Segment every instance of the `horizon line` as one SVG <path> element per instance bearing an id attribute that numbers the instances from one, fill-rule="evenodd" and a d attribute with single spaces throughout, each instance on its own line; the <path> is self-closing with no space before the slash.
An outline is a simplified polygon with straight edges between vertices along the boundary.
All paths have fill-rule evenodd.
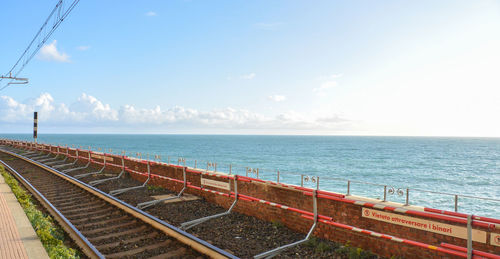
<path id="1" fill-rule="evenodd" d="M 45 135 L 181 135 L 190 136 L 188 135 L 197 136 L 308 136 L 315 137 L 313 136 L 323 137 L 403 137 L 426 138 L 491 138 L 500 139 L 500 136 L 465 136 L 443 135 L 378 135 L 374 134 L 372 135 L 368 134 L 362 135 L 364 134 L 278 134 L 280 133 L 274 134 L 270 133 L 266 134 L 246 134 L 224 133 L 38 133 L 38 136 Z M 9 132 L 5 133 L 0 133 L 0 135 L 30 135 L 33 133 L 16 133 Z"/>

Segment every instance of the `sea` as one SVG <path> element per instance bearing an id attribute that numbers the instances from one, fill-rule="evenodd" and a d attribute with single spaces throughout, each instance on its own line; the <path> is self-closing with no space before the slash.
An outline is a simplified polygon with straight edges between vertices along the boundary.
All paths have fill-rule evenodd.
<path id="1" fill-rule="evenodd" d="M 38 142 L 90 149 L 98 151 L 186 165 L 192 167 L 214 170 L 233 174 L 246 175 L 266 180 L 277 181 L 279 171 L 279 182 L 362 196 L 384 200 L 384 192 L 386 200 L 414 205 L 454 211 L 456 206 L 458 212 L 468 213 L 485 217 L 500 218 L 500 138 L 411 137 L 332 136 L 208 135 L 164 135 L 80 134 L 39 134 Z M 32 134 L 0 134 L 0 138 L 32 141 Z"/>

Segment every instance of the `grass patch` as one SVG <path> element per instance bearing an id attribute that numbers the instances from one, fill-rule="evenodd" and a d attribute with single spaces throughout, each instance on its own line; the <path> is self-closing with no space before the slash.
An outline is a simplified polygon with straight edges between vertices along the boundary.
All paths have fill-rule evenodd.
<path id="1" fill-rule="evenodd" d="M 75 250 L 64 245 L 64 232 L 57 226 L 49 215 L 46 215 L 37 209 L 30 194 L 20 187 L 18 181 L 13 176 L 6 172 L 3 166 L 0 166 L 0 172 L 16 197 L 18 201 L 21 205 L 29 220 L 41 241 L 50 258 L 80 258 L 78 251 Z"/>
<path id="2" fill-rule="evenodd" d="M 342 256 L 344 256 L 350 259 L 361 259 L 376 258 L 378 257 L 369 251 L 364 250 L 361 248 L 351 247 L 348 241 L 344 246 L 342 246 L 335 250 L 336 253 Z"/>
<path id="3" fill-rule="evenodd" d="M 277 220 L 271 220 L 272 226 L 276 229 L 280 229 L 284 227 L 284 225 L 281 221 Z"/>
<path id="4" fill-rule="evenodd" d="M 314 248 L 315 253 L 318 255 L 328 252 L 334 249 L 335 248 L 326 243 L 313 236 L 304 244 L 309 247 Z"/>

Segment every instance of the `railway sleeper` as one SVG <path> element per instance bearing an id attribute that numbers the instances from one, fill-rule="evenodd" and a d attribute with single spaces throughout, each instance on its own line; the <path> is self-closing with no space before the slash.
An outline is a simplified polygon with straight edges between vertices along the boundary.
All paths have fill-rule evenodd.
<path id="1" fill-rule="evenodd" d="M 71 219 L 69 220 L 83 218 L 87 218 L 91 215 L 101 214 L 102 213 L 106 213 L 114 210 L 115 209 L 111 207 L 107 207 L 109 208 L 106 208 L 99 210 L 84 211 L 77 214 L 72 215 L 68 215 L 67 218 Z"/>
<path id="2" fill-rule="evenodd" d="M 59 202 L 68 201 L 81 200 L 82 196 L 81 194 L 80 194 L 69 195 L 71 196 L 60 197 L 59 195 L 55 195 L 51 197 L 47 196 L 45 197 L 48 199 L 52 202 Z"/>
<path id="3" fill-rule="evenodd" d="M 49 201 L 54 202 L 69 201 L 70 199 L 73 200 L 81 200 L 81 194 L 69 194 L 65 196 L 62 197 L 61 195 L 54 194 L 52 195 L 44 195 Z"/>
<path id="4" fill-rule="evenodd" d="M 105 204 L 104 202 L 97 200 L 93 201 L 89 201 L 84 203 L 73 203 L 61 204 L 57 204 L 57 207 L 61 210 L 69 210 L 74 208 L 89 207 L 94 206 L 100 204 Z"/>
<path id="5" fill-rule="evenodd" d="M 125 215 L 119 211 L 114 211 L 108 214 L 107 214 L 92 216 L 84 218 L 76 219 L 70 221 L 74 224 L 79 224 L 83 222 L 86 223 L 86 222 L 102 220 L 103 219 L 108 219 L 116 216 Z"/>
<path id="6" fill-rule="evenodd" d="M 88 228 L 97 226 L 105 224 L 112 224 L 110 223 L 121 221 L 126 219 L 130 217 L 125 215 L 121 217 L 108 219 L 94 222 L 82 224 L 75 224 L 75 226 L 79 229 Z"/>
<path id="7" fill-rule="evenodd" d="M 104 207 L 108 206 L 110 205 L 105 203 L 101 203 L 90 207 L 83 207 L 72 209 L 60 209 L 65 215 L 67 214 L 71 214 L 78 213 L 84 211 L 92 211 L 95 209 L 100 209 Z"/>
<path id="8" fill-rule="evenodd" d="M 111 243 L 107 243 L 102 245 L 97 245 L 96 248 L 100 251 L 104 251 L 104 254 L 107 249 L 115 248 L 119 246 L 125 245 L 129 245 L 135 242 L 142 241 L 140 240 L 145 240 L 154 238 L 158 236 L 158 232 L 149 232 L 151 233 L 147 234 L 128 239 L 117 241 Z"/>
<path id="9" fill-rule="evenodd" d="M 97 229 L 81 231 L 83 235 L 90 235 L 94 234 L 111 230 L 116 229 L 120 229 L 124 227 L 133 226 L 131 225 L 137 224 L 137 220 L 134 220 L 124 223 L 110 226 Z"/>
<path id="10" fill-rule="evenodd" d="M 186 248 L 182 247 L 179 248 L 173 251 L 170 251 L 166 253 L 162 254 L 149 258 L 150 259 L 163 259 L 178 258 L 182 258 L 182 256 L 186 254 Z"/>
<path id="11" fill-rule="evenodd" d="M 99 241 L 112 238 L 117 237 L 138 233 L 145 231 L 147 228 L 147 227 L 143 225 L 135 228 L 117 232 L 110 233 L 105 235 L 93 237 L 88 238 L 89 241 L 93 243 L 95 243 Z"/>
<path id="12" fill-rule="evenodd" d="M 107 259 L 114 258 L 121 258 L 133 256 L 146 251 L 155 249 L 167 246 L 173 241 L 169 239 L 168 240 L 154 244 L 137 248 L 130 250 L 111 254 L 107 254 L 105 255 Z"/>
<path id="13" fill-rule="evenodd" d="M 37 188 L 40 192 L 44 194 L 44 196 L 50 195 L 54 195 L 73 194 L 84 194 L 84 192 L 72 190 L 61 187 L 47 187 L 43 188 Z"/>

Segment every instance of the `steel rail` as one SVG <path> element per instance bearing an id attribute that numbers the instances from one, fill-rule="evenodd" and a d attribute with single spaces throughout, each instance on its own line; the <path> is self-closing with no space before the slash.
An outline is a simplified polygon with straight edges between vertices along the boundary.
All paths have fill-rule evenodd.
<path id="1" fill-rule="evenodd" d="M 58 223 L 70 236 L 77 245 L 82 249 L 83 253 L 90 258 L 105 258 L 85 237 L 64 215 L 47 200 L 43 194 L 42 194 L 28 181 L 15 170 L 3 161 L 1 159 L 0 162 L 4 167 L 8 171 L 32 194 L 35 196 L 35 197 L 42 205 L 54 218 Z"/>
<path id="2" fill-rule="evenodd" d="M 227 252 L 174 226 L 149 214 L 122 201 L 98 189 L 48 166 L 15 153 L 5 150 L 0 149 L 0 151 L 23 160 L 47 171 L 67 181 L 92 194 L 132 216 L 173 238 L 199 252 L 212 258 L 229 258 L 236 259 L 238 257 Z"/>

